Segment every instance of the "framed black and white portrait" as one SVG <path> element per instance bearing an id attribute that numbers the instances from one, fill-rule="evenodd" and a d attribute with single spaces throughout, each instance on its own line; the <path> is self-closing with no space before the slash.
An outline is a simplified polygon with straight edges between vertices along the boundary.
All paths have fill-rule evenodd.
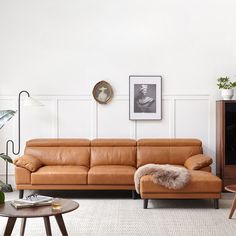
<path id="1" fill-rule="evenodd" d="M 129 78 L 129 116 L 130 120 L 161 120 L 162 116 L 161 112 L 162 110 L 161 104 L 162 92 L 161 90 L 162 86 L 162 76 L 148 76 L 130 75 Z"/>

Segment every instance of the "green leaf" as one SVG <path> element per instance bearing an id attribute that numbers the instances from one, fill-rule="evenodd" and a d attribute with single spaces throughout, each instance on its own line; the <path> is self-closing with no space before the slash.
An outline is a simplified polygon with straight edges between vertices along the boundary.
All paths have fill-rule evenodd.
<path id="1" fill-rule="evenodd" d="M 230 77 L 221 77 L 216 80 L 218 81 L 217 85 L 219 88 L 220 89 L 231 89 L 235 87 L 236 87 L 236 82 L 231 82 L 229 78 Z"/>
<path id="2" fill-rule="evenodd" d="M 0 158 L 1 158 L 6 161 L 10 163 L 13 163 L 13 161 L 11 157 L 3 153 L 0 153 Z"/>

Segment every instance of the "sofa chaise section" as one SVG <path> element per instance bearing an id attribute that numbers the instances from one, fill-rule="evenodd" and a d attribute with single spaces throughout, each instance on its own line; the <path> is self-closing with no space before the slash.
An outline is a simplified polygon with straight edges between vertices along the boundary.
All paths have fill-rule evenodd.
<path id="1" fill-rule="evenodd" d="M 182 167 L 189 169 L 190 175 L 191 176 L 190 181 L 185 187 L 177 190 L 168 189 L 158 184 L 152 182 L 152 176 L 150 175 L 143 176 L 140 181 L 140 195 L 143 200 L 144 198 L 144 208 L 147 208 L 148 204 L 148 199 L 202 199 L 207 198 L 214 199 L 214 204 L 215 208 L 218 208 L 218 200 L 221 196 L 221 179 L 210 173 L 211 170 L 210 165 L 212 162 L 211 158 L 203 154 L 202 145 L 201 141 L 196 139 L 140 139 L 137 143 L 137 168 L 149 163 L 160 164 L 169 164 Z"/>

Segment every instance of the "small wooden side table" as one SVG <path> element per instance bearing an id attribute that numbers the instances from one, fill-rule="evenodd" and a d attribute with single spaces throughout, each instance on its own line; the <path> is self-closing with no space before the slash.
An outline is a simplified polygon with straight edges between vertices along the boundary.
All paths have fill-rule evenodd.
<path id="1" fill-rule="evenodd" d="M 4 204 L 0 204 L 0 216 L 7 217 L 8 217 L 8 221 L 5 229 L 4 236 L 10 236 L 11 234 L 17 218 L 22 218 L 20 235 L 23 236 L 25 231 L 26 219 L 28 218 L 43 217 L 47 236 L 51 236 L 52 235 L 50 223 L 49 216 L 54 216 L 56 220 L 61 232 L 63 236 L 68 236 L 68 235 L 64 222 L 62 215 L 68 212 L 70 212 L 78 208 L 79 204 L 76 202 L 72 200 L 62 199 L 60 199 L 60 201 L 62 208 L 60 211 L 52 211 L 51 206 L 46 206 L 34 207 L 28 208 L 16 209 L 12 206 L 11 205 L 10 201 L 5 202 Z"/>
<path id="2" fill-rule="evenodd" d="M 229 219 L 231 219 L 233 215 L 236 208 L 236 194 L 235 194 L 233 202 L 231 208 L 229 216 Z M 225 187 L 225 190 L 230 191 L 228 192 L 236 193 L 236 185 L 229 185 Z"/>

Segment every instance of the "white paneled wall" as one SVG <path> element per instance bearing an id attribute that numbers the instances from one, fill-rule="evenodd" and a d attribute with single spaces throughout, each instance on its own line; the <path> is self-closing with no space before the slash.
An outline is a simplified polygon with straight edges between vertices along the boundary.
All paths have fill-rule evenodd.
<path id="1" fill-rule="evenodd" d="M 188 100 L 181 98 L 182 99 L 177 99 L 175 102 L 175 136 L 178 137 L 188 137 L 194 134 L 195 137 L 201 139 L 204 143 L 208 145 L 210 136 L 209 131 L 209 125 L 208 121 L 209 111 L 209 102 L 207 98 L 205 99 L 202 98 L 198 99 L 188 99 Z"/>
<path id="2" fill-rule="evenodd" d="M 74 138 L 75 137 L 83 137 L 88 138 L 92 137 L 93 131 L 93 113 L 96 113 L 93 108 L 93 103 L 90 97 L 79 97 L 71 99 L 70 97 L 66 98 L 62 98 L 57 100 L 57 106 L 56 108 L 57 112 L 56 117 L 57 115 L 57 120 L 56 129 L 57 131 L 55 135 L 57 137 L 63 137 L 65 138 L 70 137 Z"/>
<path id="3" fill-rule="evenodd" d="M 169 98 L 165 96 L 162 102 L 162 119 L 161 121 L 157 120 L 143 121 L 136 121 L 135 137 L 137 138 L 137 139 L 146 137 L 151 138 L 156 138 L 154 137 L 161 138 L 167 138 L 174 137 L 173 134 L 173 123 L 172 119 L 174 118 L 173 113 L 174 109 L 173 105 L 173 101 Z"/>
<path id="4" fill-rule="evenodd" d="M 98 104 L 97 109 L 97 117 L 95 118 L 97 121 L 97 130 L 96 137 L 106 137 L 104 138 L 113 137 L 119 137 L 117 138 L 124 137 L 134 137 L 131 129 L 132 123 L 133 122 L 129 120 L 129 103 L 128 98 L 124 97 L 125 98 L 117 97 L 117 99 L 115 99 L 109 104 L 107 106 Z"/>
<path id="5" fill-rule="evenodd" d="M 49 138 L 53 137 L 64 138 L 87 138 L 91 139 L 96 137 L 109 138 L 115 137 L 120 138 L 132 138 L 136 139 L 143 138 L 198 138 L 202 140 L 205 152 L 211 154 L 214 159 L 215 149 L 214 139 L 212 140 L 214 130 L 212 130 L 214 119 L 209 95 L 164 95 L 162 103 L 162 120 L 150 121 L 133 121 L 129 120 L 129 95 L 115 96 L 109 104 L 103 105 L 96 103 L 92 97 L 88 95 L 80 96 L 57 96 L 35 96 L 45 105 L 42 107 L 22 107 L 22 134 L 21 153 L 23 153 L 24 145 L 25 141 L 32 138 Z M 1 142 L 1 151 L 5 150 L 4 144 L 7 139 L 11 138 L 15 139 L 17 134 L 17 117 L 14 117 L 1 131 L 0 137 L 3 142 Z M 17 104 L 16 97 L 8 97 L 0 96 L 0 109 L 15 109 Z M 5 173 L 4 162 L 1 162 L 0 169 L 0 176 Z M 13 169 L 10 165 L 10 174 L 13 178 Z"/>

